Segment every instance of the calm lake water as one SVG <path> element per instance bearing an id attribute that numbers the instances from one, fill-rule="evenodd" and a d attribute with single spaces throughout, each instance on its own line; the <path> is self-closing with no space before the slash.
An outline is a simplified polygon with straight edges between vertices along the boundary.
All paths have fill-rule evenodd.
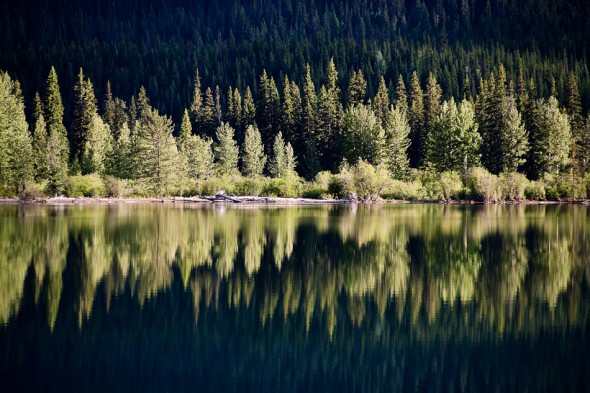
<path id="1" fill-rule="evenodd" d="M 582 206 L 466 206 L 418 205 L 257 208 L 124 205 L 116 206 L 0 206 L 0 391 L 243 391 L 268 392 L 301 391 L 364 391 L 368 392 L 427 391 L 529 392 L 590 391 L 590 209 Z"/>

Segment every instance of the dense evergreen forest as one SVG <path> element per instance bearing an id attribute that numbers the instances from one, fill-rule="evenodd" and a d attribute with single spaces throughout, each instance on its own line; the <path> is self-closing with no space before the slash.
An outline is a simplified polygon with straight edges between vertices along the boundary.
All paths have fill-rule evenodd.
<path id="1" fill-rule="evenodd" d="M 86 182 L 88 174 L 116 195 L 122 180 L 138 194 L 204 193 L 203 180 L 233 176 L 257 179 L 262 175 L 291 180 L 301 177 L 315 181 L 317 194 L 346 195 L 349 190 L 373 196 L 389 192 L 396 196 L 447 199 L 471 193 L 484 200 L 527 197 L 540 199 L 586 197 L 590 159 L 590 121 L 585 117 L 590 101 L 590 79 L 587 50 L 590 39 L 590 5 L 583 1 L 394 1 L 228 1 L 76 2 L 39 0 L 0 4 L 0 68 L 8 72 L 0 76 L 0 181 L 3 194 L 23 193 L 34 184 L 49 193 L 73 193 L 71 181 Z M 300 194 L 304 191 L 267 190 L 275 186 L 247 184 L 245 188 L 255 194 Z M 321 171 L 337 173 L 333 178 Z"/>

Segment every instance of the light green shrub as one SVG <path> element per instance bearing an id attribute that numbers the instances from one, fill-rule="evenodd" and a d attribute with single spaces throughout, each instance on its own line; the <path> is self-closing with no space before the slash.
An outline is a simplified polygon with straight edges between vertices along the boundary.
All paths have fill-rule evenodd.
<path id="1" fill-rule="evenodd" d="M 418 182 L 405 182 L 397 180 L 391 180 L 388 188 L 384 191 L 383 196 L 386 199 L 409 200 L 414 200 L 422 198 L 423 194 L 423 189 L 422 185 Z"/>
<path id="2" fill-rule="evenodd" d="M 100 176 L 93 174 L 88 175 L 78 175 L 69 177 L 66 183 L 66 195 L 73 197 L 101 197 L 106 195 L 106 187 Z"/>
<path id="3" fill-rule="evenodd" d="M 371 201 L 377 199 L 389 185 L 390 179 L 388 171 L 385 167 L 380 165 L 376 167 L 361 159 L 353 166 L 351 171 L 353 175 L 355 189 L 360 198 Z"/>
<path id="4" fill-rule="evenodd" d="M 474 167 L 467 170 L 465 174 L 465 183 L 468 194 L 471 198 L 482 201 L 485 203 L 490 203 L 499 201 L 501 197 L 499 182 L 499 180 L 497 176 L 490 173 L 483 168 L 478 167 Z"/>
<path id="5" fill-rule="evenodd" d="M 261 195 L 265 196 L 274 197 L 301 197 L 303 188 L 301 180 L 293 177 L 294 178 L 277 178 L 269 179 L 262 191 Z"/>
<path id="6" fill-rule="evenodd" d="M 529 181 L 525 189 L 525 196 L 527 200 L 535 200 L 539 201 L 541 200 L 545 200 L 546 196 L 545 187 L 542 181 Z"/>
<path id="7" fill-rule="evenodd" d="M 500 184 L 501 194 L 503 198 L 508 200 L 515 201 L 522 201 L 525 197 L 525 191 L 529 183 L 529 182 L 525 175 L 515 172 L 508 172 L 506 173 L 502 173 L 499 178 Z"/>

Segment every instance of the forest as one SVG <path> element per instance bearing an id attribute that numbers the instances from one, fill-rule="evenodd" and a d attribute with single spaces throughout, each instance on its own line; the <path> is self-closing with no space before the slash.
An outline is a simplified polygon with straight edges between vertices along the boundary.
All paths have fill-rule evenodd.
<path id="1" fill-rule="evenodd" d="M 353 192 L 369 200 L 379 196 L 401 199 L 477 199 L 485 202 L 530 199 L 579 199 L 588 197 L 590 182 L 590 79 L 587 63 L 589 4 L 581 1 L 524 2 L 502 1 L 328 1 L 224 2 L 152 1 L 145 8 L 134 2 L 48 2 L 40 0 L 0 4 L 0 69 L 7 70 L 0 75 L 0 195 L 30 197 L 49 195 L 93 196 L 202 195 L 225 189 L 232 194 L 347 198 Z M 44 12 L 26 13 L 27 6 Z"/>

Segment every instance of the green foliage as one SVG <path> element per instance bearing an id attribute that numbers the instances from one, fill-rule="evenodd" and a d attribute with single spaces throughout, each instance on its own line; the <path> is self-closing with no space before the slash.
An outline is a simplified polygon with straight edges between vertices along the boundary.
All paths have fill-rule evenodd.
<path id="1" fill-rule="evenodd" d="M 545 200 L 546 196 L 545 186 L 542 181 L 529 181 L 525 189 L 525 196 L 527 200 L 533 200 L 540 201 Z"/>
<path id="2" fill-rule="evenodd" d="M 96 98 L 94 92 L 93 86 L 90 79 L 85 79 L 82 68 L 80 68 L 77 84 L 74 87 L 74 117 L 71 131 L 72 133 L 72 156 L 76 159 L 80 160 L 87 159 L 91 153 L 86 152 L 87 145 L 91 136 L 91 131 L 96 134 L 97 130 L 91 130 L 92 127 L 96 127 L 96 119 L 98 115 L 98 107 Z M 92 173 L 94 169 L 85 172 L 83 167 L 83 173 Z M 82 158 L 85 154 L 86 158 Z"/>
<path id="3" fill-rule="evenodd" d="M 33 178 L 33 154 L 32 143 L 27 124 L 24 111 L 24 104 L 17 85 L 6 73 L 2 72 L 0 74 L 0 184 L 4 183 L 16 194 L 24 193 L 27 182 Z"/>
<path id="4" fill-rule="evenodd" d="M 263 189 L 261 195 L 265 196 L 274 197 L 298 197 L 302 195 L 303 187 L 303 183 L 297 178 L 270 178 Z"/>
<path id="5" fill-rule="evenodd" d="M 359 160 L 364 160 L 373 165 L 378 165 L 386 162 L 386 135 L 380 122 L 373 112 L 369 107 L 362 105 L 358 105 L 347 109 L 344 118 L 344 135 L 345 157 L 348 162 L 355 163 Z M 390 140 L 392 144 L 404 142 L 399 140 L 401 135 L 395 133 L 404 130 L 394 129 L 392 128 L 397 125 L 392 125 L 390 129 Z M 400 151 L 391 153 L 397 155 Z"/>
<path id="6" fill-rule="evenodd" d="M 112 147 L 113 143 L 112 136 L 109 126 L 103 122 L 101 118 L 95 114 L 87 128 L 84 147 L 82 151 L 81 161 L 82 173 L 85 174 L 96 173 L 101 174 L 105 173 L 108 158 L 112 153 Z"/>
<path id="7" fill-rule="evenodd" d="M 386 168 L 382 164 L 376 167 L 361 159 L 351 168 L 351 170 L 353 177 L 355 191 L 361 199 L 368 201 L 373 201 L 379 198 L 385 189 L 387 189 L 389 180 L 389 174 Z"/>
<path id="8" fill-rule="evenodd" d="M 226 123 L 223 123 L 217 128 L 216 135 L 217 142 L 214 147 L 215 161 L 216 172 L 220 175 L 234 175 L 238 173 L 238 166 L 239 150 L 236 142 L 234 138 L 234 129 Z"/>
<path id="9" fill-rule="evenodd" d="M 257 128 L 251 125 L 249 125 L 246 131 L 243 148 L 242 159 L 242 173 L 247 177 L 252 177 L 261 176 L 264 170 L 266 164 L 267 158 L 264 152 L 264 147 L 261 139 L 261 135 Z"/>
<path id="10" fill-rule="evenodd" d="M 573 178 L 568 174 L 559 175 L 546 173 L 542 180 L 545 186 L 545 193 L 546 199 L 555 201 L 564 200 L 569 200 L 574 198 L 575 188 L 575 182 L 579 181 Z"/>
<path id="11" fill-rule="evenodd" d="M 469 167 L 479 163 L 479 149 L 481 145 L 481 138 L 477 131 L 478 126 L 475 122 L 475 116 L 472 104 L 465 100 L 457 106 L 452 98 L 450 101 L 443 103 L 440 114 L 436 120 L 426 142 L 425 165 L 437 171 L 462 171 Z"/>
<path id="12" fill-rule="evenodd" d="M 515 172 L 504 172 L 500 174 L 499 180 L 500 182 L 501 194 L 504 199 L 515 201 L 522 201 L 525 197 L 525 189 L 529 186 L 529 182 L 526 177 L 522 174 Z"/>
<path id="13" fill-rule="evenodd" d="M 172 134 L 174 128 L 171 119 L 165 116 L 160 116 L 156 109 L 146 108 L 143 112 L 140 120 L 137 143 L 137 150 L 138 176 L 145 185 L 146 189 L 158 196 L 167 195 L 177 184 L 178 180 L 178 174 L 175 169 L 178 162 L 178 153 L 175 139 Z"/>
<path id="14" fill-rule="evenodd" d="M 394 179 L 402 180 L 406 177 L 409 166 L 409 161 L 407 153 L 410 143 L 409 137 L 410 129 L 405 113 L 396 107 L 391 106 L 386 115 L 383 125 L 385 133 L 385 160 Z"/>
<path id="15" fill-rule="evenodd" d="M 65 188 L 65 193 L 70 197 L 102 197 L 107 195 L 107 188 L 100 176 L 93 174 L 88 175 L 81 175 L 69 177 L 67 180 Z"/>
<path id="16" fill-rule="evenodd" d="M 334 197 L 342 199 L 348 199 L 352 193 L 356 192 L 355 178 L 352 170 L 346 167 L 341 168 L 340 172 L 332 177 L 328 185 L 328 193 Z"/>
<path id="17" fill-rule="evenodd" d="M 499 180 L 497 176 L 480 167 L 474 167 L 467 170 L 464 176 L 465 186 L 470 197 L 487 203 L 498 202 L 501 198 L 501 193 Z"/>
<path id="18" fill-rule="evenodd" d="M 295 166 L 296 164 L 293 150 L 290 144 L 284 142 L 281 131 L 279 132 L 274 139 L 273 148 L 273 154 L 269 163 L 269 172 L 273 178 L 289 178 L 296 177 Z"/>
<path id="19" fill-rule="evenodd" d="M 384 192 L 383 196 L 385 199 L 408 200 L 415 200 L 423 198 L 424 191 L 421 183 L 414 181 L 406 181 L 406 182 L 393 179 L 388 188 Z"/>
<path id="20" fill-rule="evenodd" d="M 214 165 L 213 142 L 209 137 L 202 138 L 196 135 L 190 135 L 186 140 L 184 144 L 184 150 L 182 154 L 186 157 L 188 168 L 188 176 L 193 179 L 206 179 L 213 175 L 214 171 Z"/>
<path id="21" fill-rule="evenodd" d="M 528 136 L 523 123 L 515 101 L 514 97 L 510 96 L 502 99 L 502 120 L 500 136 L 500 148 L 501 152 L 502 168 L 504 172 L 516 172 L 526 161 L 526 156 L 528 152 Z"/>
<path id="22" fill-rule="evenodd" d="M 50 192 L 57 194 L 64 191 L 68 173 L 69 144 L 67 139 L 65 127 L 59 124 L 49 124 L 49 135 L 48 137 L 45 161 L 47 168 L 48 188 Z"/>

